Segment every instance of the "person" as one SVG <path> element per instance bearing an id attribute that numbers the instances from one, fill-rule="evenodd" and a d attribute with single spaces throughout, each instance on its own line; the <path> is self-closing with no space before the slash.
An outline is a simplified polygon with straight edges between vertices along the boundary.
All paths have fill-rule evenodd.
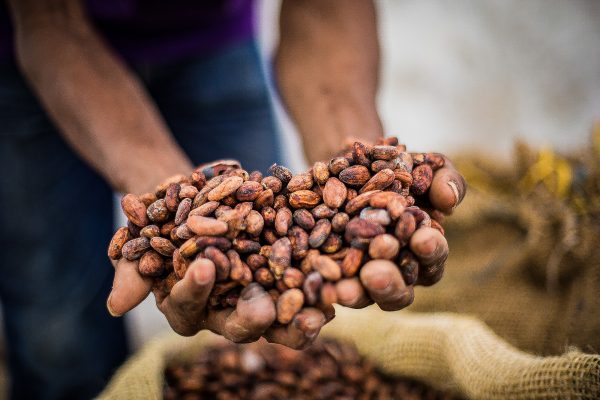
<path id="1" fill-rule="evenodd" d="M 115 264 L 114 278 L 105 253 L 112 230 L 112 191 L 144 193 L 169 176 L 190 172 L 196 164 L 223 157 L 238 159 L 246 169 L 264 169 L 278 158 L 276 126 L 254 36 L 252 0 L 172 1 L 167 3 L 147 0 L 9 0 L 7 10 L 0 11 L 4 34 L 0 36 L 0 157 L 1 241 L 5 249 L 0 289 L 8 347 L 12 398 L 88 398 L 97 393 L 128 352 L 122 319 L 109 317 L 124 315 L 150 294 L 151 282 L 137 273 L 136 263 L 122 260 Z M 314 0 L 285 0 L 281 9 L 281 36 L 274 62 L 277 88 L 300 133 L 308 162 L 329 158 L 348 136 L 372 142 L 383 133 L 375 102 L 378 78 L 378 49 L 375 10 L 372 1 Z M 263 337 L 299 349 L 312 341 L 330 316 L 315 310 L 299 314 L 287 328 L 269 328 L 276 315 L 272 301 L 261 288 L 252 284 L 244 290 L 236 309 L 209 314 L 204 307 L 214 281 L 214 265 L 207 261 L 194 262 L 159 307 L 175 331 L 187 336 L 207 328 L 239 343 Z M 386 310 L 401 309 L 413 300 L 393 263 L 380 262 L 364 270 L 360 278 L 342 280 L 336 285 L 340 304 L 363 308 L 373 300 Z M 448 212 L 458 205 L 466 189 L 462 178 L 449 163 L 435 175 L 430 198 L 436 208 Z M 422 228 L 410 243 L 422 264 L 441 271 L 448 252 L 446 241 L 436 230 Z"/>

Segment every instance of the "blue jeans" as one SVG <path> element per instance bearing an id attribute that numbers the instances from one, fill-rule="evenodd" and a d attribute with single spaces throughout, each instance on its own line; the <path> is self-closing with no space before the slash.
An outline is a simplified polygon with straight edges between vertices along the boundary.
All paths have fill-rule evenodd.
<path id="1" fill-rule="evenodd" d="M 98 393 L 128 353 L 123 320 L 110 317 L 105 308 L 105 301 L 112 283 L 113 270 L 106 256 L 106 249 L 113 230 L 112 191 L 102 178 L 87 166 L 63 141 L 13 64 L 0 65 L 0 243 L 3 253 L 0 269 L 0 297 L 4 310 L 4 328 L 7 335 L 12 398 L 61 399 L 89 398 Z M 155 101 L 178 142 L 196 164 L 225 157 L 239 159 L 246 168 L 264 170 L 278 158 L 275 121 L 254 41 L 246 41 L 209 56 L 158 66 L 132 66 Z"/>

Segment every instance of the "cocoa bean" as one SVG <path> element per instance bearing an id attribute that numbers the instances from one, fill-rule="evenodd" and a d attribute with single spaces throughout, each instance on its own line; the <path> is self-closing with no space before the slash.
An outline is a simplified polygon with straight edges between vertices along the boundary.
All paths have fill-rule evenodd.
<path id="1" fill-rule="evenodd" d="M 179 194 L 179 198 L 182 199 L 189 199 L 193 201 L 193 200 L 198 193 L 199 191 L 195 186 L 189 185 L 185 185 L 187 186 L 181 186 L 181 188 Z"/>
<path id="2" fill-rule="evenodd" d="M 316 271 L 320 273 L 323 278 L 332 281 L 338 281 L 341 277 L 341 269 L 337 262 L 326 256 L 321 255 L 314 258 L 314 263 L 313 267 Z"/>
<path id="3" fill-rule="evenodd" d="M 289 208 L 288 200 L 287 199 L 285 195 L 284 195 L 281 194 L 276 196 L 273 203 L 273 207 L 275 210 L 279 210 L 279 209 L 284 207 Z"/>
<path id="4" fill-rule="evenodd" d="M 410 238 L 416 229 L 416 221 L 413 215 L 408 212 L 404 212 L 400 217 L 397 222 L 394 232 L 394 234 L 399 241 L 401 248 L 408 244 Z"/>
<path id="5" fill-rule="evenodd" d="M 176 249 L 173 253 L 172 259 L 173 269 L 175 274 L 179 279 L 183 279 L 190 263 L 185 257 L 181 254 L 180 249 Z"/>
<path id="6" fill-rule="evenodd" d="M 262 208 L 261 213 L 262 216 L 264 220 L 265 226 L 274 226 L 277 211 L 271 207 L 267 206 Z"/>
<path id="7" fill-rule="evenodd" d="M 288 230 L 292 224 L 292 213 L 290 209 L 286 207 L 283 207 L 278 210 L 277 209 L 274 225 L 276 231 L 278 235 L 283 236 L 287 235 Z"/>
<path id="8" fill-rule="evenodd" d="M 166 205 L 166 201 L 163 199 L 159 199 L 151 204 L 147 209 L 147 215 L 150 221 L 155 222 L 165 222 L 169 219 L 170 213 Z"/>
<path id="9" fill-rule="evenodd" d="M 246 258 L 246 262 L 248 266 L 249 266 L 251 270 L 255 271 L 259 268 L 264 267 L 268 265 L 268 261 L 266 257 L 260 254 L 251 254 Z"/>
<path id="10" fill-rule="evenodd" d="M 408 286 L 415 284 L 417 280 L 419 272 L 419 264 L 416 258 L 412 252 L 408 250 L 403 250 L 400 254 L 397 262 L 403 278 L 405 284 Z"/>
<path id="11" fill-rule="evenodd" d="M 269 269 L 264 267 L 259 267 L 254 273 L 254 280 L 261 285 L 266 288 L 270 287 L 274 284 L 275 280 L 274 276 L 273 275 Z"/>
<path id="12" fill-rule="evenodd" d="M 325 242 L 321 245 L 320 250 L 327 254 L 331 254 L 336 252 L 341 249 L 343 243 L 341 236 L 335 233 L 330 233 Z"/>
<path id="13" fill-rule="evenodd" d="M 121 251 L 123 257 L 130 261 L 136 260 L 142 256 L 150 247 L 150 242 L 147 238 L 143 237 L 139 237 L 128 241 L 124 244 Z"/>
<path id="14" fill-rule="evenodd" d="M 300 310 L 304 303 L 304 295 L 301 290 L 296 288 L 291 289 L 287 290 L 279 296 L 276 305 L 277 317 L 277 321 L 282 324 L 288 324 Z"/>
<path id="15" fill-rule="evenodd" d="M 268 170 L 271 174 L 281 180 L 282 183 L 286 184 L 290 181 L 292 177 L 292 173 L 291 172 L 288 168 L 275 164 L 273 164 Z"/>
<path id="16" fill-rule="evenodd" d="M 302 287 L 306 302 L 307 305 L 314 305 L 317 303 L 320 293 L 320 289 L 323 283 L 322 277 L 320 273 L 315 271 L 308 274 L 304 280 Z"/>
<path id="17" fill-rule="evenodd" d="M 376 223 L 368 220 L 357 217 L 355 217 L 350 220 L 346 226 L 345 237 L 346 240 L 349 241 L 353 238 L 357 237 L 362 238 L 372 238 L 378 235 L 385 233 L 385 230 L 382 225 Z"/>
<path id="18" fill-rule="evenodd" d="M 156 236 L 160 236 L 160 228 L 156 225 L 148 225 L 146 226 L 140 230 L 140 235 L 149 239 Z"/>
<path id="19" fill-rule="evenodd" d="M 179 193 L 182 186 L 178 183 L 172 183 L 166 188 L 166 193 L 164 198 L 166 207 L 168 211 L 173 212 L 177 211 L 180 199 L 179 198 Z"/>
<path id="20" fill-rule="evenodd" d="M 153 250 L 147 250 L 141 257 L 138 266 L 138 271 L 142 276 L 153 277 L 161 276 L 165 272 L 164 264 L 162 256 Z"/>
<path id="21" fill-rule="evenodd" d="M 260 194 L 263 190 L 263 187 L 261 183 L 251 180 L 250 180 L 243 183 L 236 191 L 235 196 L 238 201 L 253 201 L 257 199 Z"/>
<path id="22" fill-rule="evenodd" d="M 372 147 L 371 155 L 373 159 L 380 160 L 391 160 L 395 158 L 400 154 L 396 146 L 377 145 Z"/>
<path id="23" fill-rule="evenodd" d="M 189 229 L 193 232 L 198 235 L 207 236 L 217 236 L 225 234 L 228 230 L 228 226 L 225 222 L 218 220 L 214 218 L 199 216 L 190 216 L 187 221 L 187 225 Z"/>
<path id="24" fill-rule="evenodd" d="M 337 212 L 333 217 L 331 221 L 332 226 L 332 230 L 337 233 L 341 233 L 344 231 L 349 220 L 349 215 L 343 212 Z"/>
<path id="25" fill-rule="evenodd" d="M 307 254 L 305 258 L 301 261 L 300 266 L 301 271 L 305 274 L 309 273 L 313 270 L 313 266 L 315 257 L 319 256 L 320 252 L 316 249 L 310 249 Z"/>
<path id="26" fill-rule="evenodd" d="M 349 161 L 346 158 L 342 157 L 337 157 L 332 159 L 331 159 L 329 163 L 328 168 L 331 174 L 332 175 L 336 176 L 343 170 L 349 167 L 350 165 Z"/>
<path id="27" fill-rule="evenodd" d="M 147 207 L 155 201 L 157 200 L 156 194 L 148 192 L 150 193 L 145 193 L 139 196 L 138 197 L 139 200 Z"/>
<path id="28" fill-rule="evenodd" d="M 331 218 L 337 213 L 337 209 L 332 209 L 327 206 L 324 204 L 320 204 L 313 209 L 312 208 L 311 213 L 316 219 Z"/>
<path id="29" fill-rule="evenodd" d="M 229 258 L 227 255 L 217 248 L 213 246 L 207 246 L 204 250 L 204 257 L 212 261 L 215 266 L 215 280 L 218 282 L 226 280 L 229 276 L 231 266 Z"/>
<path id="30" fill-rule="evenodd" d="M 264 220 L 261 214 L 257 211 L 251 210 L 248 214 L 245 221 L 246 228 L 246 232 L 250 235 L 255 237 L 260 235 L 264 227 Z"/>
<path id="31" fill-rule="evenodd" d="M 300 174 L 293 176 L 287 185 L 287 190 L 291 193 L 301 190 L 310 190 L 313 185 L 313 179 L 312 174 L 304 173 L 305 174 Z"/>
<path id="32" fill-rule="evenodd" d="M 313 165 L 312 172 L 313 170 L 313 175 L 315 182 L 319 185 L 324 185 L 328 179 L 329 177 L 329 169 L 326 163 L 322 162 L 317 162 Z"/>
<path id="33" fill-rule="evenodd" d="M 149 224 L 149 220 L 147 214 L 147 208 L 141 200 L 136 196 L 132 194 L 127 194 L 121 198 L 121 206 L 124 213 L 128 219 L 130 221 L 137 226 L 143 227 Z"/>
<path id="34" fill-rule="evenodd" d="M 188 216 L 190 211 L 191 211 L 192 201 L 190 198 L 184 198 L 180 203 L 178 207 L 176 212 L 174 221 L 177 226 L 186 220 Z"/>
<path id="35" fill-rule="evenodd" d="M 394 181 L 395 177 L 394 171 L 390 169 L 385 169 L 378 172 L 372 177 L 369 180 L 359 191 L 359 193 L 363 193 L 368 192 L 374 190 L 382 190 L 388 187 Z"/>
<path id="36" fill-rule="evenodd" d="M 316 222 L 315 226 L 311 232 L 308 239 L 309 245 L 313 248 L 317 248 L 321 246 L 325 241 L 331 232 L 331 224 L 329 220 L 325 219 L 321 219 Z"/>
<path id="37" fill-rule="evenodd" d="M 355 276 L 362 263 L 364 255 L 364 251 L 356 248 L 348 248 L 348 250 L 341 264 L 341 269 L 344 277 L 351 277 Z"/>
<path id="38" fill-rule="evenodd" d="M 264 188 L 269 189 L 274 193 L 278 193 L 282 190 L 283 186 L 283 185 L 282 181 L 278 178 L 274 176 L 267 176 L 262 179 L 262 184 Z"/>
<path id="39" fill-rule="evenodd" d="M 236 192 L 243 183 L 244 182 L 243 178 L 236 176 L 233 176 L 226 178 L 217 186 L 208 193 L 208 201 L 217 201 L 223 199 L 228 196 Z"/>
<path id="40" fill-rule="evenodd" d="M 108 249 L 108 257 L 113 260 L 117 260 L 121 258 L 122 254 L 122 249 L 126 242 L 130 239 L 130 235 L 128 227 L 121 227 L 116 231 L 111 240 Z"/>
<path id="41" fill-rule="evenodd" d="M 175 234 L 177 238 L 182 240 L 186 240 L 194 236 L 194 233 L 188 228 L 187 223 L 182 224 L 176 228 Z"/>
<path id="42" fill-rule="evenodd" d="M 250 172 L 248 179 L 250 181 L 254 181 L 259 183 L 261 182 L 263 178 L 263 174 L 259 171 L 257 170 Z"/>
<path id="43" fill-rule="evenodd" d="M 309 247 L 308 239 L 308 235 L 305 230 L 298 226 L 294 226 L 290 228 L 288 236 L 290 240 L 292 248 L 292 257 L 297 260 L 305 257 L 308 251 Z"/>
<path id="44" fill-rule="evenodd" d="M 376 209 L 369 207 L 363 209 L 360 213 L 360 218 L 368 220 L 376 223 L 380 225 L 386 226 L 391 223 L 391 219 L 386 209 Z"/>
<path id="45" fill-rule="evenodd" d="M 426 164 L 421 164 L 414 168 L 412 172 L 413 181 L 411 187 L 411 191 L 416 195 L 422 195 L 428 190 L 431 185 L 433 177 L 433 171 L 430 165 Z"/>
<path id="46" fill-rule="evenodd" d="M 211 201 L 205 203 L 198 207 L 191 210 L 188 216 L 201 216 L 205 217 L 209 216 L 215 212 L 215 210 L 219 207 L 220 203 L 215 201 Z"/>
<path id="47" fill-rule="evenodd" d="M 327 181 L 323 190 L 323 201 L 325 205 L 333 209 L 341 207 L 345 201 L 347 196 L 347 189 L 345 185 L 338 179 L 334 177 L 330 177 Z"/>
<path id="48" fill-rule="evenodd" d="M 400 249 L 400 244 L 398 240 L 393 236 L 388 234 L 382 234 L 374 237 L 371 241 L 369 247 L 369 256 L 374 259 L 379 259 L 392 260 L 397 256 Z"/>
<path id="49" fill-rule="evenodd" d="M 261 192 L 255 201 L 255 208 L 260 209 L 267 206 L 273 206 L 274 200 L 274 192 L 270 189 L 268 189 Z"/>
<path id="50" fill-rule="evenodd" d="M 235 238 L 232 243 L 234 249 L 238 252 L 242 254 L 255 253 L 260 252 L 261 244 L 255 240 Z"/>
<path id="51" fill-rule="evenodd" d="M 289 268 L 284 271 L 283 277 L 283 281 L 288 288 L 301 288 L 303 284 L 305 278 L 303 273 L 299 269 L 293 268 Z"/>
<path id="52" fill-rule="evenodd" d="M 274 242 L 272 246 L 272 250 L 271 254 L 268 259 L 270 269 L 273 273 L 276 279 L 280 279 L 282 276 L 285 269 L 291 267 L 292 247 L 291 243 L 288 237 L 284 237 Z"/>
<path id="53" fill-rule="evenodd" d="M 311 230 L 315 225 L 315 221 L 313 215 L 308 210 L 304 209 L 299 209 L 294 211 L 293 216 L 293 221 L 299 226 L 303 229 L 307 230 Z"/>
<path id="54" fill-rule="evenodd" d="M 352 215 L 359 211 L 368 205 L 371 197 L 381 191 L 377 190 L 373 190 L 375 191 L 365 192 L 355 197 L 347 202 L 345 206 L 345 212 Z"/>
<path id="55" fill-rule="evenodd" d="M 150 243 L 151 247 L 159 253 L 167 257 L 171 257 L 176 248 L 170 240 L 160 237 L 154 237 L 150 239 Z"/>
<path id="56" fill-rule="evenodd" d="M 371 177 L 371 175 L 368 168 L 364 166 L 360 165 L 355 165 L 342 170 L 339 174 L 339 180 L 348 185 L 353 186 L 361 186 L 365 184 Z"/>
<path id="57" fill-rule="evenodd" d="M 312 208 L 319 204 L 321 197 L 316 193 L 310 190 L 300 190 L 295 192 L 294 192 L 289 195 L 289 203 L 291 207 L 296 208 Z"/>

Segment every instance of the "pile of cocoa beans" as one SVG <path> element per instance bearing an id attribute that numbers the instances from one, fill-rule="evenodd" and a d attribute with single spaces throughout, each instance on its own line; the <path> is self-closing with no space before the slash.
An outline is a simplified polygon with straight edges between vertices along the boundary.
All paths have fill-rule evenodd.
<path id="1" fill-rule="evenodd" d="M 191 261 L 197 258 L 211 259 L 216 268 L 216 283 L 209 299 L 210 308 L 235 307 L 242 288 L 255 281 L 267 290 L 276 304 L 278 324 L 288 324 L 304 306 L 329 307 L 337 301 L 335 281 L 355 276 L 367 261 L 377 259 L 391 260 L 398 265 L 406 285 L 431 284 L 438 280 L 419 268 L 419 263 L 407 246 L 415 230 L 424 227 L 432 227 L 444 233 L 440 223 L 442 214 L 437 211 L 426 211 L 418 205 L 427 206 L 427 195 L 435 170 L 444 166 L 444 158 L 434 153 L 410 153 L 394 138 L 385 138 L 374 146 L 356 142 L 348 150 L 326 162 L 316 162 L 309 171 L 295 175 L 283 166 L 273 164 L 267 177 L 258 171 L 247 172 L 234 163 L 222 163 L 196 170 L 189 176 L 177 176 L 158 186 L 154 192 L 141 195 L 126 194 L 120 202 L 129 224 L 117 230 L 109 245 L 108 256 L 112 259 L 139 260 L 139 274 L 155 278 L 154 294 L 165 297 L 177 281 L 183 278 Z"/>
<path id="2" fill-rule="evenodd" d="M 289 399 L 338 400 L 375 399 L 430 400 L 455 399 L 452 395 L 435 390 L 419 382 L 404 378 L 388 376 L 379 371 L 370 361 L 361 357 L 353 345 L 331 339 L 318 340 L 310 347 L 302 351 L 293 350 L 284 346 L 259 342 L 245 345 L 221 344 L 209 347 L 189 361 L 172 363 L 165 370 L 164 400 L 185 399 L 214 399 L 225 400 L 248 399 L 254 400 Z"/>

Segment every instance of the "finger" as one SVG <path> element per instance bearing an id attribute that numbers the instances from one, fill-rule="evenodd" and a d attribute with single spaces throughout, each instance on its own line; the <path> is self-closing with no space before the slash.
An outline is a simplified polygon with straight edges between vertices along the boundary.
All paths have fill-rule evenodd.
<path id="1" fill-rule="evenodd" d="M 414 298 L 414 293 L 411 287 L 406 286 L 399 270 L 395 264 L 387 260 L 373 260 L 366 263 L 362 268 L 360 272 L 360 280 L 371 297 L 379 306 L 383 311 L 392 311 L 401 309 L 411 304 Z"/>
<path id="2" fill-rule="evenodd" d="M 433 284 L 440 280 L 443 274 L 444 268 L 449 252 L 448 244 L 446 239 L 438 230 L 427 227 L 416 230 L 412 237 L 409 244 L 411 249 L 419 261 L 419 274 L 417 284 L 428 286 Z"/>
<path id="3" fill-rule="evenodd" d="M 176 283 L 173 287 L 170 293 L 159 306 L 174 331 L 183 336 L 189 336 L 197 333 L 203 323 L 202 319 L 205 314 L 206 304 L 214 283 L 215 277 L 215 267 L 211 260 L 205 259 L 197 259 L 190 264 L 183 279 Z"/>
<path id="4" fill-rule="evenodd" d="M 326 324 L 326 318 L 322 311 L 315 308 L 305 308 L 300 311 L 288 325 L 272 327 L 266 332 L 264 336 L 269 342 L 281 344 L 296 349 L 301 349 L 306 347 L 312 343 L 318 335 L 321 329 Z"/>
<path id="5" fill-rule="evenodd" d="M 357 309 L 366 307 L 372 303 L 359 279 L 358 277 L 353 278 L 343 279 L 337 282 L 336 287 L 338 304 L 348 307 Z"/>
<path id="6" fill-rule="evenodd" d="M 129 261 L 123 258 L 115 264 L 115 274 L 113 282 L 113 286 L 106 303 L 107 308 L 110 314 L 115 317 L 121 316 L 141 303 L 149 295 L 152 285 L 152 279 L 141 276 L 138 271 L 138 261 Z"/>
<path id="7" fill-rule="evenodd" d="M 275 306 L 271 297 L 258 283 L 252 283 L 242 290 L 238 301 L 235 310 L 227 310 L 224 312 L 217 312 L 209 315 L 207 327 L 217 333 L 236 343 L 253 341 L 257 340 L 274 321 L 276 316 Z"/>
<path id="8" fill-rule="evenodd" d="M 447 159 L 444 167 L 435 172 L 429 193 L 429 198 L 432 206 L 446 214 L 450 214 L 458 206 L 465 196 L 467 187 L 466 182 L 463 178 Z"/>

